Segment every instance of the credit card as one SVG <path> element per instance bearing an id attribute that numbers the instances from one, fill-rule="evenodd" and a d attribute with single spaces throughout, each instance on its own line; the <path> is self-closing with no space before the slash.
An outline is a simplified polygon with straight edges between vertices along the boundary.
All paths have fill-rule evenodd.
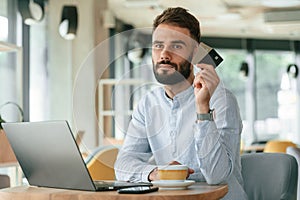
<path id="1" fill-rule="evenodd" d="M 196 54 L 193 58 L 192 60 L 192 64 L 197 65 L 195 64 L 203 63 L 212 65 L 216 68 L 223 60 L 223 59 L 217 52 L 217 51 L 208 45 L 202 42 L 201 42 L 198 48 L 198 50 Z"/>

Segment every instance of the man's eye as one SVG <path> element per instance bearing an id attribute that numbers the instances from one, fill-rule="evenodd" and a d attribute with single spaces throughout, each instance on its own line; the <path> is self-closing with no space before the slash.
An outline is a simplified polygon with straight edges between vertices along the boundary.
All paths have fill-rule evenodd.
<path id="1" fill-rule="evenodd" d="M 153 48 L 159 49 L 163 48 L 163 45 L 159 44 L 155 44 L 154 43 Z"/>
<path id="2" fill-rule="evenodd" d="M 176 49 L 181 49 L 183 47 L 180 45 L 173 45 L 173 48 Z"/>

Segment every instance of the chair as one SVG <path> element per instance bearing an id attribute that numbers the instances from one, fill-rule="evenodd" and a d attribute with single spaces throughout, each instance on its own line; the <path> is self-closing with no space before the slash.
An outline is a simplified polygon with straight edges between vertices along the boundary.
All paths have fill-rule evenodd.
<path id="1" fill-rule="evenodd" d="M 298 165 L 298 183 L 297 196 L 297 200 L 300 200 L 300 172 L 299 174 L 300 166 L 300 148 L 296 147 L 288 146 L 290 147 L 287 147 L 286 153 L 295 157 L 297 161 Z"/>
<path id="2" fill-rule="evenodd" d="M 241 156 L 242 171 L 242 175 L 244 180 L 244 188 L 248 196 L 249 200 L 296 200 L 297 189 L 298 169 L 297 163 L 296 159 L 292 156 L 287 154 L 281 153 L 254 153 L 252 154 L 245 154 Z"/>
<path id="3" fill-rule="evenodd" d="M 286 153 L 286 149 L 289 145 L 290 146 L 296 147 L 296 144 L 290 141 L 276 140 L 271 140 L 267 142 L 265 146 L 264 151 L 266 153 Z"/>
<path id="4" fill-rule="evenodd" d="M 88 169 L 93 180 L 115 180 L 114 164 L 116 160 L 116 159 L 119 149 L 118 147 L 111 145 L 109 146 L 103 146 L 95 150 L 91 155 L 87 157 L 86 162 L 85 160 Z"/>

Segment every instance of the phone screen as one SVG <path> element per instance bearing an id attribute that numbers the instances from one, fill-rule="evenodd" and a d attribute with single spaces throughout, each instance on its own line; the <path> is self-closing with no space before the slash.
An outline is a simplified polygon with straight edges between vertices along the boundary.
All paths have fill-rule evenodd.
<path id="1" fill-rule="evenodd" d="M 144 186 L 134 186 L 136 187 L 123 188 L 118 190 L 118 193 L 129 194 L 141 194 L 145 193 L 154 192 L 158 190 L 158 187 Z"/>

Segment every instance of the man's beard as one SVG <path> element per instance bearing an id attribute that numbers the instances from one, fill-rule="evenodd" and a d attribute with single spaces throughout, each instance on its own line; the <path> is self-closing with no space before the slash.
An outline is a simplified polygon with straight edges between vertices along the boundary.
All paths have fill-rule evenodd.
<path id="1" fill-rule="evenodd" d="M 156 63 L 156 65 L 155 66 L 153 61 L 153 71 L 156 79 L 159 83 L 167 85 L 173 85 L 181 82 L 186 80 L 190 75 L 191 71 L 191 67 L 190 58 L 187 60 L 182 61 L 184 62 L 179 63 L 179 68 L 178 65 L 175 63 L 173 63 L 167 60 L 168 61 L 163 61 Z M 161 64 L 168 64 L 174 67 L 174 71 L 172 74 L 168 74 L 168 72 L 166 72 L 158 73 L 157 70 Z"/>

